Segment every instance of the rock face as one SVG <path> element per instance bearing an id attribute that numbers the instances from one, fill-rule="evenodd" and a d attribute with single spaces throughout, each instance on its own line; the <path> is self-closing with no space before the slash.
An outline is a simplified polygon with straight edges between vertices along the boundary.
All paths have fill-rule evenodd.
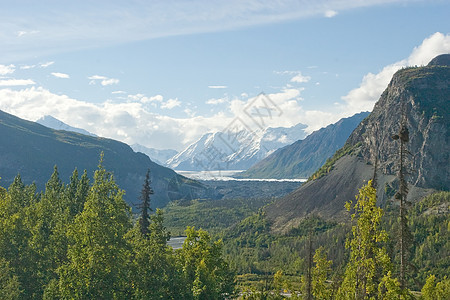
<path id="1" fill-rule="evenodd" d="M 348 139 L 339 156 L 335 155 L 333 164 L 321 169 L 318 173 L 324 175 L 303 185 L 297 190 L 266 208 L 267 217 L 273 221 L 274 231 L 284 231 L 294 226 L 307 215 L 313 213 L 328 219 L 341 219 L 345 215 L 344 208 L 345 201 L 353 200 L 357 191 L 364 183 L 373 178 L 375 161 L 377 164 L 378 200 L 381 204 L 392 196 L 391 190 L 396 188 L 398 184 L 396 178 L 399 147 L 398 141 L 394 141 L 390 136 L 397 134 L 402 123 L 406 125 L 409 131 L 409 141 L 406 145 L 409 152 L 406 161 L 406 167 L 410 173 L 407 178 L 410 187 L 409 200 L 414 201 L 430 190 L 450 190 L 450 145 L 449 141 L 450 127 L 450 68 L 448 64 L 450 55 L 441 55 L 431 61 L 428 66 L 402 69 L 397 72 L 375 106 L 371 114 L 361 122 Z"/>
<path id="2" fill-rule="evenodd" d="M 407 165 L 411 171 L 408 177 L 411 184 L 423 188 L 448 189 L 450 180 L 450 167 L 449 163 L 450 147 L 450 67 L 446 65 L 438 65 L 439 60 L 448 62 L 450 55 L 441 55 L 432 60 L 427 67 L 405 69 L 398 71 L 376 105 L 370 116 L 359 125 L 349 138 L 348 143 L 354 145 L 361 143 L 361 156 L 364 160 L 373 164 L 378 156 L 379 170 L 384 174 L 396 174 L 396 160 L 398 156 L 398 143 L 393 141 L 391 135 L 398 133 L 401 123 L 405 122 L 409 132 L 410 141 L 406 144 L 410 154 L 407 158 Z"/>
<path id="3" fill-rule="evenodd" d="M 367 112 L 363 112 L 350 117 L 341 119 L 337 122 L 310 134 L 303 140 L 299 140 L 292 144 L 279 149 L 246 171 L 235 176 L 238 178 L 274 178 L 278 179 L 291 178 L 307 178 L 313 174 L 317 169 L 325 163 L 326 159 L 333 155 L 336 151 L 343 146 L 351 133 L 362 120 L 370 114 Z"/>

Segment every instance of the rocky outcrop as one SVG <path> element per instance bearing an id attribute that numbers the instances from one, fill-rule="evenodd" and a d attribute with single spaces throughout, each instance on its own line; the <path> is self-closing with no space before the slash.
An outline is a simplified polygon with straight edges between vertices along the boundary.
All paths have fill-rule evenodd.
<path id="1" fill-rule="evenodd" d="M 346 149 L 344 155 L 340 152 L 331 165 L 329 164 L 319 172 L 320 176 L 304 185 L 297 190 L 264 209 L 267 216 L 273 223 L 274 231 L 285 231 L 299 223 L 302 218 L 312 213 L 330 219 L 343 220 L 345 202 L 353 199 L 357 191 L 362 185 L 373 177 L 375 163 L 377 166 L 378 198 L 381 204 L 394 195 L 391 191 L 396 189 L 398 185 L 396 177 L 399 148 L 398 141 L 392 140 L 392 135 L 397 134 L 402 123 L 409 129 L 409 141 L 406 145 L 409 152 L 406 159 L 406 168 L 409 172 L 407 179 L 410 189 L 408 196 L 409 201 L 415 201 L 431 190 L 450 190 L 450 162 L 449 158 L 450 148 L 449 140 L 450 124 L 450 68 L 448 64 L 450 54 L 434 58 L 428 66 L 402 69 L 397 72 L 375 106 L 371 114 L 359 124 L 350 136 L 342 149 Z"/>
<path id="2" fill-rule="evenodd" d="M 369 117 L 360 124 L 352 134 L 347 142 L 353 145 L 361 142 L 360 155 L 366 161 L 374 164 L 377 158 L 380 172 L 384 174 L 395 174 L 399 147 L 397 142 L 392 141 L 391 136 L 399 131 L 401 125 L 404 121 L 409 131 L 410 140 L 407 144 L 408 155 L 406 160 L 407 166 L 410 172 L 408 181 L 413 185 L 424 188 L 449 189 L 450 175 L 449 159 L 450 151 L 450 66 L 435 64 L 450 54 L 435 58 L 427 67 L 409 68 L 398 71 L 376 105 Z"/>

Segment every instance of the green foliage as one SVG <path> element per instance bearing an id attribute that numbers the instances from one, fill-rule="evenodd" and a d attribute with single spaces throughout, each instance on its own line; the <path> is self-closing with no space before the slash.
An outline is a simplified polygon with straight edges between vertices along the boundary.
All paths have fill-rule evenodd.
<path id="1" fill-rule="evenodd" d="M 126 265 L 129 253 L 129 247 L 125 240 L 124 236 L 131 226 L 130 209 L 123 199 L 123 191 L 119 190 L 112 175 L 105 170 L 101 164 L 94 175 L 94 181 L 82 212 L 77 217 L 67 233 L 72 242 L 68 249 L 68 263 L 58 268 L 60 292 L 63 298 L 120 299 L 126 298 L 128 281 L 126 279 L 127 274 Z"/>
<path id="2" fill-rule="evenodd" d="M 0 257 L 0 299 L 8 300 L 12 300 L 19 299 L 21 291 L 20 290 L 20 284 L 17 276 L 13 274 L 13 270 L 9 267 L 9 263 L 4 259 Z"/>
<path id="3" fill-rule="evenodd" d="M 425 284 L 422 289 L 422 299 L 427 300 L 447 300 L 450 294 L 450 278 L 444 277 L 442 281 L 438 282 L 435 281 L 437 281 L 435 276 L 434 275 L 430 275 L 427 279 Z"/>
<path id="4" fill-rule="evenodd" d="M 155 215 L 152 216 L 149 228 L 149 234 L 145 235 L 140 231 L 139 224 L 127 233 L 126 238 L 131 246 L 131 254 L 129 260 L 131 295 L 133 299 L 163 299 L 177 299 L 177 295 L 181 295 L 184 293 L 183 288 L 185 287 L 181 271 L 177 267 L 176 260 L 170 247 L 166 245 L 170 235 L 164 227 L 162 211 L 157 210 Z"/>
<path id="5" fill-rule="evenodd" d="M 315 266 L 312 271 L 312 292 L 313 296 L 317 299 L 321 299 L 326 300 L 332 298 L 332 291 L 330 285 L 326 281 L 328 277 L 331 273 L 331 267 L 332 261 L 329 261 L 323 247 L 319 247 L 315 252 L 314 259 Z"/>
<path id="6" fill-rule="evenodd" d="M 346 209 L 353 212 L 351 216 L 352 221 L 357 223 L 352 228 L 352 235 L 347 239 L 346 246 L 350 251 L 350 259 L 347 265 L 343 281 L 338 293 L 340 299 L 367 299 L 376 296 L 377 287 L 380 282 L 382 277 L 390 270 L 390 259 L 383 245 L 387 240 L 387 233 L 380 228 L 381 219 L 383 215 L 383 210 L 376 206 L 376 190 L 369 183 L 360 189 L 354 205 L 351 201 L 346 203 Z"/>
<path id="7" fill-rule="evenodd" d="M 256 198 L 254 199 L 232 198 L 234 199 L 208 200 L 203 200 L 199 199 L 190 201 L 174 201 L 164 208 L 165 216 L 165 224 L 174 235 L 183 235 L 184 231 L 187 226 L 193 226 L 207 230 L 211 233 L 217 233 L 236 224 L 240 221 L 251 215 L 261 207 L 273 201 L 273 199 Z"/>
<path id="8" fill-rule="evenodd" d="M 163 213 L 159 210 L 151 216 L 147 235 L 140 233 L 138 222 L 134 227 L 130 208 L 123 199 L 124 191 L 119 189 L 112 174 L 105 170 L 101 161 L 98 169 L 94 174 L 94 180 L 91 185 L 85 171 L 81 178 L 75 169 L 68 185 L 62 184 L 57 167 L 46 184 L 45 192 L 36 195 L 35 185 L 25 186 L 18 175 L 7 191 L 0 186 L 0 299 L 219 299 L 232 294 L 234 287 L 234 275 L 222 255 L 222 242 L 216 242 L 204 231 L 188 230 L 188 242 L 181 250 L 175 251 L 167 245 L 170 235 L 164 225 Z"/>
<path id="9" fill-rule="evenodd" d="M 234 277 L 226 261 L 221 257 L 222 249 L 222 240 L 213 242 L 210 235 L 205 230 L 196 230 L 192 227 L 186 228 L 186 239 L 183 244 L 183 248 L 178 251 L 181 267 L 182 265 L 183 275 L 191 291 L 194 299 L 221 299 L 233 294 L 234 282 Z"/>

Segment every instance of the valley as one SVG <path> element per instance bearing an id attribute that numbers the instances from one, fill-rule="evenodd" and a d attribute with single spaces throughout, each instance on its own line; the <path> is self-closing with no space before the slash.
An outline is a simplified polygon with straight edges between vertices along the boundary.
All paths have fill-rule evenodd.
<path id="1" fill-rule="evenodd" d="M 41 1 L 30 4 L 19 0 L 0 6 L 0 300 L 57 300 L 61 299 L 164 300 L 450 300 L 450 63 L 449 2 L 420 0 L 358 1 L 343 0 L 133 1 Z"/>

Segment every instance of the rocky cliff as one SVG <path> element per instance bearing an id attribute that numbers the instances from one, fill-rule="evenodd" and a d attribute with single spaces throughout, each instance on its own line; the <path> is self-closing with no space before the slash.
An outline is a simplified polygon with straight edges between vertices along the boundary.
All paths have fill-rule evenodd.
<path id="1" fill-rule="evenodd" d="M 303 218 L 312 213 L 328 219 L 341 219 L 345 216 L 344 205 L 346 201 L 353 199 L 358 189 L 374 176 L 374 166 L 377 164 L 378 198 L 381 205 L 389 199 L 398 185 L 396 178 L 399 147 L 398 141 L 393 141 L 392 136 L 398 133 L 401 125 L 405 124 L 409 131 L 409 141 L 406 146 L 409 153 L 406 157 L 406 168 L 409 172 L 407 179 L 410 186 L 409 201 L 415 201 L 431 190 L 450 190 L 449 134 L 450 120 L 450 55 L 441 55 L 432 60 L 427 66 L 401 69 L 397 72 L 375 106 L 371 114 L 358 125 L 342 148 L 319 170 L 313 175 L 315 179 L 302 186 L 297 190 L 266 208 L 267 217 L 273 222 L 274 231 L 284 231 L 296 225 Z"/>

